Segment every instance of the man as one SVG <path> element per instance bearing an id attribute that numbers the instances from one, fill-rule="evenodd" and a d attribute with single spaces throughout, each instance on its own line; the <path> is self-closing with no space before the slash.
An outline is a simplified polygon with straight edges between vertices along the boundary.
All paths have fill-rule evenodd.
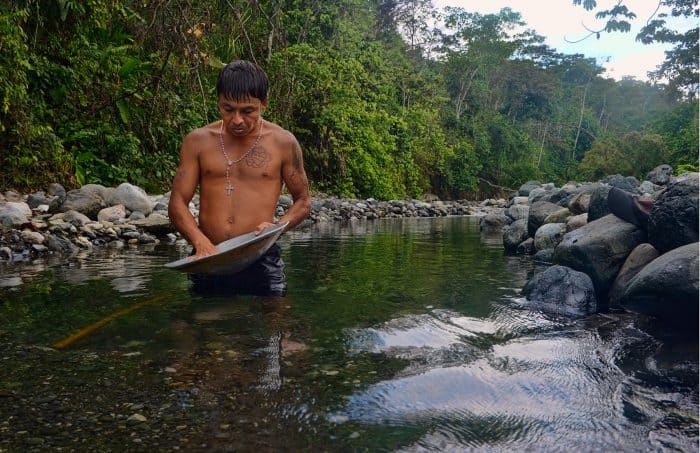
<path id="1" fill-rule="evenodd" d="M 169 216 L 175 227 L 194 247 L 194 259 L 217 253 L 216 244 L 232 237 L 252 231 L 259 233 L 274 222 L 274 215 L 283 182 L 294 199 L 293 204 L 279 222 L 289 222 L 285 230 L 293 228 L 307 216 L 310 210 L 310 198 L 301 149 L 294 136 L 279 126 L 263 119 L 262 114 L 268 102 L 267 94 L 268 82 L 266 75 L 255 63 L 238 60 L 227 65 L 221 70 L 217 83 L 218 108 L 222 119 L 191 132 L 184 138 L 180 153 L 180 161 L 173 183 L 169 207 Z M 236 276 L 215 279 L 204 276 L 194 276 L 195 288 L 216 285 L 253 287 L 251 292 L 283 293 L 286 288 L 279 247 L 275 244 L 258 262 Z M 187 208 L 198 184 L 200 188 L 199 225 Z"/>

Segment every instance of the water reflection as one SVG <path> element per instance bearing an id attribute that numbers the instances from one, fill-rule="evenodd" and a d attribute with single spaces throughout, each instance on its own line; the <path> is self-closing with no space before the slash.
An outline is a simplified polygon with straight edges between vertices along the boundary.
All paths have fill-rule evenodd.
<path id="1" fill-rule="evenodd" d="M 127 359 L 137 361 L 141 371 L 160 384 L 157 396 L 177 415 L 197 411 L 202 440 L 212 449 L 258 449 L 263 438 L 269 448 L 386 451 L 541 450 L 616 450 L 691 449 L 697 443 L 697 331 L 669 342 L 643 329 L 638 318 L 627 314 L 604 314 L 577 320 L 527 310 L 519 291 L 536 266 L 527 258 L 504 256 L 499 242 L 480 235 L 476 218 L 445 218 L 321 224 L 310 230 L 289 232 L 280 240 L 289 288 L 285 297 L 265 297 L 237 294 L 204 295 L 193 292 L 186 275 L 161 268 L 163 264 L 190 253 L 187 247 L 158 246 L 83 256 L 61 263 L 27 263 L 12 268 L 0 265 L 0 336 L 21 343 L 47 346 L 115 313 L 123 313 L 66 348 L 115 358 L 115 366 Z"/>

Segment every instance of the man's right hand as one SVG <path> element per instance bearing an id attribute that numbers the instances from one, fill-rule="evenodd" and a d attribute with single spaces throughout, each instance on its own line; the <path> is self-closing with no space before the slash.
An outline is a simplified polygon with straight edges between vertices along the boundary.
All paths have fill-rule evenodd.
<path id="1" fill-rule="evenodd" d="M 196 253 L 189 258 L 193 259 L 197 259 L 215 254 L 219 252 L 219 249 L 210 242 L 208 241 L 199 244 L 195 247 Z"/>

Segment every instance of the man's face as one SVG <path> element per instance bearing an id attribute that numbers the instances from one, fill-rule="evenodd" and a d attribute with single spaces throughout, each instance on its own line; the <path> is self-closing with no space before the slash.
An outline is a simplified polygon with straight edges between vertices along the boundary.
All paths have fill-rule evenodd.
<path id="1" fill-rule="evenodd" d="M 256 98 L 248 98 L 241 100 L 232 100 L 219 95 L 218 102 L 219 110 L 225 126 L 228 132 L 235 136 L 242 137 L 257 131 L 258 122 L 261 114 L 267 104 L 266 100 L 262 102 Z"/>

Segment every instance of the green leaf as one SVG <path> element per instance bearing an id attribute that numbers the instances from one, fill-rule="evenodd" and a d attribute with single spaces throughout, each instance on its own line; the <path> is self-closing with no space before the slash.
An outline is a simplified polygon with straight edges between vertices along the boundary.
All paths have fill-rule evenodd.
<path id="1" fill-rule="evenodd" d="M 129 123 L 130 115 L 130 111 L 128 106 L 124 100 L 120 100 L 116 102 L 118 110 L 119 110 L 120 117 L 124 124 L 128 124 Z"/>

